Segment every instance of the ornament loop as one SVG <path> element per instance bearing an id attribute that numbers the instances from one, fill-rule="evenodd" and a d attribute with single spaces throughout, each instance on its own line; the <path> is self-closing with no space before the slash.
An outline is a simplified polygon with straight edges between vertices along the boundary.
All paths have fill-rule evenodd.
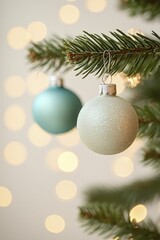
<path id="1" fill-rule="evenodd" d="M 112 84 L 112 75 L 111 75 L 107 73 L 105 73 L 102 78 L 102 82 L 103 84 L 107 84 L 107 80 L 109 79 L 110 76 L 110 80 L 108 84 Z"/>
<path id="2" fill-rule="evenodd" d="M 103 53 L 103 59 L 104 69 L 104 73 L 102 77 L 102 81 L 104 85 L 105 84 L 108 83 L 106 81 L 110 75 L 110 80 L 109 84 L 113 83 L 112 82 L 112 75 L 110 73 L 111 57 L 111 54 L 109 50 L 105 50 Z M 109 56 L 108 63 L 108 65 L 107 63 L 107 60 L 105 58 L 106 51 L 108 54 L 108 58 Z M 106 67 L 106 63 L 107 65 L 107 66 Z"/>

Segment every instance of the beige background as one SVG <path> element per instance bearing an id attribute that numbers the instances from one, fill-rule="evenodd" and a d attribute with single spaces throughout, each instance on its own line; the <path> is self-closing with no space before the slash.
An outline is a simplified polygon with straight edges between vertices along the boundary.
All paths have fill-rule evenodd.
<path id="1" fill-rule="evenodd" d="M 94 33 L 100 34 L 101 32 L 109 34 L 109 31 L 114 31 L 120 29 L 125 32 L 131 28 L 137 28 L 146 34 L 150 34 L 152 30 L 159 32 L 159 25 L 158 20 L 151 21 L 147 21 L 140 16 L 131 18 L 126 11 L 122 11 L 118 9 L 118 1 L 114 0 L 108 0 L 107 6 L 102 12 L 96 13 L 90 12 L 85 5 L 85 0 L 79 0 L 69 3 L 78 7 L 80 12 L 79 20 L 75 24 L 68 25 L 62 22 L 59 16 L 60 7 L 70 2 L 63 0 L 31 0 L 26 1 L 20 0 L 0 0 L 0 27 L 1 31 L 0 38 L 0 57 L 1 69 L 0 73 L 1 95 L 1 148 L 0 171 L 0 185 L 9 189 L 12 194 L 12 202 L 7 208 L 0 207 L 0 240 L 49 240 L 53 239 L 60 240 L 80 240 L 99 239 L 96 235 L 88 236 L 81 227 L 77 220 L 78 210 L 78 206 L 83 203 L 83 193 L 88 187 L 96 185 L 120 185 L 137 178 L 142 178 L 150 173 L 150 168 L 145 168 L 139 163 L 141 156 L 141 148 L 143 144 L 141 140 L 135 140 L 132 146 L 123 153 L 112 156 L 103 156 L 92 152 L 84 146 L 82 142 L 73 147 L 68 147 L 61 143 L 56 136 L 52 136 L 48 144 L 43 147 L 35 146 L 30 140 L 28 136 L 29 130 L 34 123 L 31 112 L 32 103 L 34 99 L 34 95 L 30 91 L 28 77 L 31 71 L 26 59 L 27 50 L 15 50 L 8 45 L 6 38 L 8 32 L 12 27 L 19 26 L 26 27 L 31 21 L 41 21 L 47 26 L 48 32 L 47 37 L 51 37 L 53 33 L 63 36 L 69 35 L 73 36 L 81 34 L 83 30 Z M 101 80 L 94 76 L 90 76 L 82 80 L 82 76 L 76 77 L 74 71 L 71 71 L 64 75 L 65 85 L 77 93 L 81 98 L 84 103 L 98 94 L 98 86 Z M 46 158 L 48 152 L 59 147 L 62 151 L 70 151 L 77 155 L 79 163 L 77 169 L 70 173 L 50 169 L 47 163 Z M 5 112 L 12 104 L 16 104 L 22 107 L 26 115 L 26 120 L 24 126 L 17 131 L 13 131 L 7 127 L 3 119 Z M 9 164 L 6 160 L 4 154 L 4 150 L 10 141 L 16 141 L 21 142 L 25 146 L 27 153 L 27 159 L 23 164 L 16 166 Z M 64 179 L 73 181 L 77 187 L 77 194 L 73 199 L 66 201 L 59 198 L 56 194 L 55 189 L 56 185 L 59 181 Z M 8 95 L 5 89 L 6 80 L 13 75 L 21 76 L 24 80 L 25 92 L 20 96 L 15 98 Z M 116 160 L 122 157 L 129 157 L 133 162 L 134 168 L 132 174 L 124 178 L 117 176 L 113 170 L 113 166 Z M 45 218 L 52 214 L 57 214 L 63 217 L 66 223 L 64 231 L 58 234 L 48 232 L 45 228 Z M 123 81 L 118 83 L 118 91 L 121 95 L 121 89 L 123 89 Z M 53 161 L 57 161 L 56 155 Z"/>

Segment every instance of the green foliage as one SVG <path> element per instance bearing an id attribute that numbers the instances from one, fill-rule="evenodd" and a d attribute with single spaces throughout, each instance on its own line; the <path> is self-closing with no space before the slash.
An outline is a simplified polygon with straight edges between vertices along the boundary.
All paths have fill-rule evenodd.
<path id="1" fill-rule="evenodd" d="M 120 7 L 123 9 L 127 9 L 129 12 L 131 16 L 138 15 L 144 15 L 148 20 L 152 20 L 152 19 L 160 17 L 160 1 L 158 0 L 120 0 Z"/>
<path id="2" fill-rule="evenodd" d="M 147 144 L 143 151 L 143 156 L 142 163 L 149 164 L 158 170 L 160 166 L 160 104 L 159 83 L 155 81 L 155 77 L 159 81 L 160 63 L 160 36 L 153 32 L 154 39 L 146 37 L 142 35 L 128 35 L 118 30 L 116 32 L 112 32 L 110 37 L 104 34 L 100 36 L 96 34 L 92 34 L 85 32 L 83 36 L 78 36 L 74 39 L 68 38 L 65 40 L 59 37 L 55 36 L 50 40 L 45 40 L 39 43 L 32 43 L 28 51 L 28 59 L 33 68 L 42 68 L 47 71 L 51 70 L 55 72 L 61 70 L 67 71 L 74 67 L 76 71 L 84 77 L 92 73 L 101 77 L 108 69 L 110 74 L 113 74 L 124 71 L 128 76 L 133 76 L 139 72 L 143 77 L 150 76 L 151 80 L 141 80 L 141 84 L 137 87 L 136 97 L 143 102 L 143 107 L 141 103 L 135 106 L 139 119 L 140 126 L 139 131 L 139 136 L 143 138 L 147 139 Z M 118 188 L 96 188 L 91 190 L 86 193 L 87 197 L 86 205 L 80 208 L 80 219 L 83 225 L 90 233 L 97 232 L 102 235 L 112 237 L 119 237 L 118 240 L 160 240 L 160 234 L 157 225 L 150 220 L 139 224 L 130 221 L 128 213 L 131 208 L 136 204 L 141 203 L 148 203 L 160 197 L 159 185 L 160 181 L 160 176 L 158 172 L 155 176 L 149 179 L 141 180 L 132 183 Z"/>
<path id="3" fill-rule="evenodd" d="M 152 33 L 155 39 L 149 38 L 145 36 L 139 34 L 135 35 L 129 35 L 125 34 L 119 30 L 116 32 L 111 32 L 112 37 L 108 37 L 105 33 L 100 36 L 96 34 L 92 34 L 85 32 L 82 36 L 78 36 L 73 40 L 65 40 L 66 54 L 68 61 L 72 64 L 77 64 L 75 70 L 78 71 L 77 75 L 82 74 L 84 79 L 88 74 L 93 73 L 99 77 L 106 73 L 106 69 L 109 69 L 109 73 L 112 75 L 119 72 L 125 72 L 128 76 L 132 76 L 138 73 L 142 74 L 144 76 L 156 72 L 160 64 L 160 37 L 154 32 Z"/>
<path id="4" fill-rule="evenodd" d="M 139 129 L 139 137 L 147 137 L 152 139 L 159 138 L 160 138 L 160 103 L 150 103 L 148 106 L 148 104 L 143 107 L 136 107 L 136 110 L 139 117 L 139 124 L 140 122 Z"/>
<path id="5" fill-rule="evenodd" d="M 104 235 L 106 239 L 106 237 L 112 237 L 116 238 L 120 240 L 145 240 L 143 239 L 152 240 L 156 240 L 160 239 L 160 235 L 157 225 L 152 222 L 148 220 L 148 221 L 142 224 L 139 224 L 134 221 L 130 221 L 129 217 L 122 207 L 116 206 L 118 205 L 112 204 L 108 205 L 107 203 L 93 203 L 88 205 L 80 208 L 80 219 L 83 219 L 83 225 L 90 234 L 97 232 L 100 235 Z"/>
<path id="6" fill-rule="evenodd" d="M 160 150 L 159 145 L 160 141 L 160 137 L 159 137 L 155 139 L 152 139 L 147 143 L 145 148 L 144 149 L 144 154 L 142 162 L 143 163 L 146 165 L 151 165 L 158 173 L 160 169 Z M 153 188 L 156 192 L 156 188 L 155 190 L 153 185 Z"/>
<path id="7" fill-rule="evenodd" d="M 113 74 L 124 71 L 127 75 L 132 76 L 138 73 L 145 75 L 151 74 L 157 70 L 160 64 L 160 37 L 156 33 L 152 33 L 155 39 L 149 38 L 142 35 L 129 35 L 125 34 L 119 30 L 116 32 L 111 32 L 112 37 L 107 36 L 106 34 L 102 34 L 102 36 L 95 34 L 90 34 L 85 31 L 83 36 L 78 36 L 74 39 L 70 38 L 64 39 L 55 35 L 51 39 L 36 43 L 32 43 L 28 49 L 27 59 L 31 64 L 33 68 L 41 68 L 48 72 L 50 70 L 54 72 L 61 70 L 67 71 L 74 67 L 77 72 L 77 75 L 82 74 L 83 78 L 92 73 L 101 77 L 109 67 L 109 73 Z"/>
<path id="8" fill-rule="evenodd" d="M 138 180 L 130 184 L 124 185 L 126 186 L 117 187 L 111 186 L 107 188 L 108 187 L 96 187 L 88 189 L 85 194 L 87 204 L 96 203 L 106 203 L 109 205 L 113 203 L 118 206 L 120 206 L 124 209 L 135 206 L 137 204 L 147 203 L 157 199 L 160 198 L 159 185 L 160 179 L 160 175 L 153 176 L 154 177 L 143 180 Z"/>
<path id="9" fill-rule="evenodd" d="M 139 105 L 135 107 L 139 120 L 139 137 L 144 138 L 146 142 L 143 152 L 142 164 L 143 164 L 152 166 L 156 171 L 155 175 L 149 178 L 142 180 L 137 180 L 131 183 L 121 186 L 116 187 L 112 186 L 108 187 L 100 186 L 102 187 L 92 187 L 85 192 L 85 205 L 80 208 L 80 218 L 83 223 L 86 230 L 100 233 L 105 236 L 115 237 L 119 236 L 119 240 L 128 239 L 143 240 L 145 239 L 156 240 L 160 239 L 159 226 L 151 220 L 146 220 L 136 226 L 136 230 L 131 223 L 129 217 L 123 217 L 130 213 L 129 212 L 132 207 L 138 204 L 147 204 L 156 203 L 160 198 L 160 189 L 159 191 L 160 175 L 159 173 L 160 165 L 160 103 L 159 99 L 160 95 L 158 94 L 159 90 L 159 76 L 160 68 L 156 73 L 148 79 L 143 79 L 138 87 L 130 91 L 134 97 L 131 101 Z M 122 220 L 119 219 L 119 211 L 121 211 Z M 119 221 L 123 221 L 120 226 Z M 111 208 L 114 204 L 115 208 Z M 104 222 L 106 218 L 108 222 Z M 94 213 L 93 216 L 89 214 Z"/>
<path id="10" fill-rule="evenodd" d="M 56 72 L 60 70 L 67 71 L 74 67 L 72 66 L 67 64 L 65 57 L 63 53 L 65 51 L 64 44 L 64 39 L 58 36 L 54 35 L 51 39 L 42 41 L 37 43 L 32 42 L 29 47 L 28 50 L 27 58 L 33 69 L 40 68 L 44 70 L 44 71 L 48 71 L 51 70 L 52 72 Z"/>
<path id="11" fill-rule="evenodd" d="M 160 100 L 160 92 L 159 88 L 160 84 L 160 66 L 157 71 L 152 75 L 148 75 L 150 76 L 148 78 L 144 77 L 141 79 L 140 84 L 138 84 L 136 88 L 127 88 L 127 89 L 130 93 L 131 97 L 130 98 L 132 103 L 138 105 L 142 106 L 142 105 L 147 103 L 148 102 L 159 102 Z"/>

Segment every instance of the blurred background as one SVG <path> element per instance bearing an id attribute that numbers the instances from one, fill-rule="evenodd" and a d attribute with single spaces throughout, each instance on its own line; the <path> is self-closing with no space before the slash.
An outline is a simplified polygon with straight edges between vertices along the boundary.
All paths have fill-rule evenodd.
<path id="1" fill-rule="evenodd" d="M 39 69 L 33 71 L 27 59 L 27 47 L 30 41 L 38 42 L 55 34 L 63 37 L 80 35 L 84 30 L 94 34 L 106 33 L 119 29 L 126 32 L 131 29 L 139 29 L 145 34 L 151 34 L 152 30 L 159 32 L 159 24 L 158 20 L 147 21 L 143 16 L 130 17 L 127 11 L 119 10 L 119 0 L 47 0 L 43 1 L 31 0 L 26 1 L 18 0 L 11 1 L 7 0 L 1 0 L 0 14 L 1 18 L 0 24 L 1 28 L 0 40 L 1 86 L 1 148 L 0 171 L 0 240 L 27 240 L 31 239 L 38 240 L 62 240 L 71 239 L 81 240 L 98 239 L 94 236 L 88 236 L 79 225 L 78 218 L 78 207 L 83 203 L 84 193 L 88 187 L 96 185 L 112 186 L 125 184 L 135 179 L 148 176 L 152 173 L 149 167 L 143 168 L 140 163 L 143 144 L 142 140 L 136 139 L 132 145 L 125 151 L 119 154 L 108 156 L 97 154 L 89 150 L 81 141 L 76 129 L 62 135 L 51 135 L 41 129 L 34 121 L 31 110 L 35 96 L 48 87 L 48 76 L 54 72 L 45 73 Z M 83 104 L 98 94 L 98 90 L 101 79 L 91 75 L 83 79 L 72 70 L 64 74 L 60 72 L 65 82 L 65 86 L 76 93 L 80 97 Z M 118 95 L 126 98 L 124 79 L 118 77 L 114 80 L 117 85 Z"/>

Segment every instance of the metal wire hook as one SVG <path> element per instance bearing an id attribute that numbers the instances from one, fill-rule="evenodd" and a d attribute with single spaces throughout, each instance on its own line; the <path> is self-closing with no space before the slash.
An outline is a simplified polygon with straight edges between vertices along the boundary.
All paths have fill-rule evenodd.
<path id="1" fill-rule="evenodd" d="M 110 75 L 111 77 L 111 79 L 109 84 L 113 83 L 112 82 L 112 75 L 110 73 L 111 59 L 111 55 L 109 50 L 105 50 L 103 53 L 103 61 L 104 69 L 104 73 L 102 77 L 102 80 L 103 84 L 106 84 L 106 80 L 107 80 Z M 108 61 L 108 65 L 107 63 L 106 65 L 107 61 L 105 58 L 105 55 L 107 51 L 109 57 Z"/>

